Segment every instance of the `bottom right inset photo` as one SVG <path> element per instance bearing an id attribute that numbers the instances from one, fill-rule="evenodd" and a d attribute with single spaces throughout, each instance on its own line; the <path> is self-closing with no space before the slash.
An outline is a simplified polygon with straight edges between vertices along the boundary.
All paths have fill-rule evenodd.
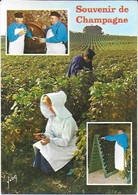
<path id="1" fill-rule="evenodd" d="M 87 170 L 87 185 L 132 185 L 132 123 L 130 122 L 87 122 L 87 164 L 86 162 Z"/>

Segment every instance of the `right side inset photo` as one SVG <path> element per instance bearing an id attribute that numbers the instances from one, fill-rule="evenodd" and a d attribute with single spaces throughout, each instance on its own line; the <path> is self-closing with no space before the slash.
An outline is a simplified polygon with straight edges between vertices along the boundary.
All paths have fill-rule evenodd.
<path id="1" fill-rule="evenodd" d="M 132 123 L 130 122 L 87 122 L 87 164 L 86 162 L 87 170 L 87 185 L 132 185 Z"/>

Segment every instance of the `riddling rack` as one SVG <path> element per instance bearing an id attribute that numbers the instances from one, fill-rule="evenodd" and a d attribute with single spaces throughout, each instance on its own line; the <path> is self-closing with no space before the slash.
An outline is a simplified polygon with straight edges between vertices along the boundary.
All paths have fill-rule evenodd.
<path id="1" fill-rule="evenodd" d="M 114 162 L 114 148 L 115 142 L 108 141 L 106 140 L 102 140 L 101 141 L 99 133 L 94 136 L 93 147 L 92 145 L 92 150 L 89 163 L 89 173 L 94 172 L 98 170 L 103 169 L 105 178 L 106 178 L 118 172 L 119 171 L 115 169 Z"/>

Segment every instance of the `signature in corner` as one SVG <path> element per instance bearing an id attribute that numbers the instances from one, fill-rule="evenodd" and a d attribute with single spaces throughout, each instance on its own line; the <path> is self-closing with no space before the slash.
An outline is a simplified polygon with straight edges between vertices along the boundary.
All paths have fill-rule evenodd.
<path id="1" fill-rule="evenodd" d="M 16 180 L 16 184 L 17 182 L 17 175 L 12 176 L 14 177 L 9 177 L 8 175 L 8 181 L 7 179 L 8 186 L 8 190 L 10 186 L 11 185 L 9 185 L 11 181 Z"/>

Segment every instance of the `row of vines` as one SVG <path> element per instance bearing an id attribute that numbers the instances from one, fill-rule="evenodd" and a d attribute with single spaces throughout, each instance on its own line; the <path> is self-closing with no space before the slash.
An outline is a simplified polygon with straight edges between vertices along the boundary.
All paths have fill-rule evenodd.
<path id="1" fill-rule="evenodd" d="M 105 35 L 86 33 L 72 33 L 71 31 L 70 36 L 72 41 L 71 44 L 71 49 L 74 50 L 79 50 L 83 51 L 87 48 L 89 47 L 92 48 L 96 50 L 98 50 L 109 47 L 112 48 L 114 48 L 120 46 L 125 48 L 127 46 L 129 47 L 135 45 L 136 43 L 136 37 L 121 36 L 111 35 Z M 85 42 L 83 41 L 84 39 L 85 41 Z"/>

